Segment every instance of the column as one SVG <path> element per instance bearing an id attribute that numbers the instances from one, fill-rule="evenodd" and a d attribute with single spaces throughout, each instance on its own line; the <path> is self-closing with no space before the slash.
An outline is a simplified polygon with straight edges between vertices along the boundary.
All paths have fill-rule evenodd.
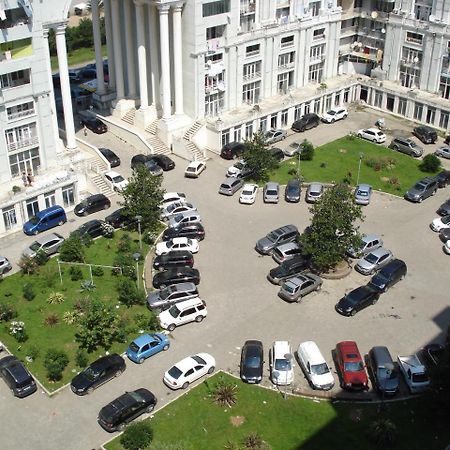
<path id="1" fill-rule="evenodd" d="M 104 10 L 105 24 L 106 40 L 108 59 L 108 85 L 110 90 L 115 90 L 116 84 L 115 69 L 116 71 L 114 56 L 113 42 L 112 25 L 111 7 L 110 0 L 104 0 Z"/>
<path id="2" fill-rule="evenodd" d="M 114 61 L 116 69 L 116 100 L 119 100 L 125 97 L 124 87 L 124 83 L 123 72 L 124 66 L 122 56 L 122 52 L 121 41 L 122 37 L 121 32 L 120 16 L 119 5 L 119 0 L 112 0 L 112 24 L 114 31 L 113 37 L 114 39 Z"/>
<path id="3" fill-rule="evenodd" d="M 160 83 L 160 70 L 158 54 L 158 50 L 157 22 L 156 9 L 151 3 L 148 7 L 148 19 L 150 31 L 149 36 L 149 43 L 150 58 L 151 76 L 151 87 L 152 106 L 156 107 L 157 103 L 159 103 L 159 93 L 161 88 Z"/>
<path id="4" fill-rule="evenodd" d="M 93 34 L 95 54 L 96 70 L 97 86 L 96 93 L 100 95 L 104 94 L 106 90 L 105 87 L 103 65 L 103 61 L 101 47 L 101 40 L 99 18 L 98 4 L 98 0 L 92 0 L 91 4 L 92 14 L 92 18 Z"/>
<path id="5" fill-rule="evenodd" d="M 163 112 L 163 119 L 169 119 L 171 116 L 171 97 L 170 74 L 169 36 L 168 17 L 170 5 L 163 4 L 158 5 L 160 25 L 160 43 L 161 73 L 161 77 L 163 92 L 162 106 Z"/>
<path id="6" fill-rule="evenodd" d="M 183 108 L 183 80 L 182 57 L 182 40 L 181 19 L 182 3 L 174 4 L 173 15 L 173 36 L 174 64 L 175 98 L 175 115 L 181 115 L 184 113 Z"/>
<path id="7" fill-rule="evenodd" d="M 136 94 L 135 67 L 135 62 L 133 40 L 133 33 L 134 25 L 135 21 L 133 16 L 134 4 L 130 1 L 125 1 L 124 6 L 125 35 L 126 45 L 126 65 L 127 69 L 128 89 L 127 96 L 131 98 L 135 98 Z"/>
<path id="8" fill-rule="evenodd" d="M 138 64 L 140 103 L 140 109 L 144 110 L 148 108 L 148 99 L 147 76 L 146 53 L 145 39 L 144 18 L 144 7 L 142 3 L 136 3 L 137 34 L 138 52 Z"/>
<path id="9" fill-rule="evenodd" d="M 68 71 L 67 51 L 65 37 L 65 32 L 66 24 L 57 27 L 56 32 L 56 41 L 58 64 L 59 68 L 61 92 L 63 105 L 65 129 L 66 133 L 66 147 L 69 149 L 73 149 L 77 147 L 75 139 L 75 132 L 70 86 Z"/>

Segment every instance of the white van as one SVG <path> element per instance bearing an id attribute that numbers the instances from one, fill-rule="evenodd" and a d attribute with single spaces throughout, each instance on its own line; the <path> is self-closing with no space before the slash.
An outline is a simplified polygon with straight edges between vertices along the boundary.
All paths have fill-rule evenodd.
<path id="1" fill-rule="evenodd" d="M 168 309 L 160 313 L 158 317 L 162 328 L 172 331 L 178 326 L 192 321 L 201 322 L 207 315 L 206 303 L 198 297 L 196 297 L 191 299 L 174 304 Z"/>
<path id="2" fill-rule="evenodd" d="M 307 341 L 300 344 L 298 348 L 298 357 L 300 365 L 311 386 L 315 389 L 328 390 L 332 389 L 334 385 L 334 378 L 324 358 L 315 342 L 311 341 Z"/>

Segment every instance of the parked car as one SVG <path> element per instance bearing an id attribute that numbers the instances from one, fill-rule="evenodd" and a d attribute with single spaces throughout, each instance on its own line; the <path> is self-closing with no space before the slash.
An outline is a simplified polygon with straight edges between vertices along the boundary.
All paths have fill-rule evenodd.
<path id="1" fill-rule="evenodd" d="M 124 177 L 118 173 L 114 171 L 109 171 L 104 174 L 105 179 L 114 191 L 119 192 L 123 191 L 128 185 L 128 180 L 124 179 Z"/>
<path id="2" fill-rule="evenodd" d="M 158 317 L 161 327 L 171 332 L 178 326 L 191 322 L 195 322 L 200 323 L 207 315 L 207 310 L 205 302 L 199 296 L 178 302 L 167 309 L 160 312 Z"/>
<path id="3" fill-rule="evenodd" d="M 444 243 L 443 248 L 444 252 L 449 255 L 450 255 L 450 240 L 448 240 Z"/>
<path id="4" fill-rule="evenodd" d="M 128 347 L 126 353 L 128 358 L 133 362 L 141 364 L 148 358 L 161 351 L 167 351 L 170 347 L 170 340 L 166 334 L 158 333 L 153 333 L 151 334 L 142 334 L 132 341 Z"/>
<path id="5" fill-rule="evenodd" d="M 450 198 L 442 204 L 441 205 L 436 212 L 441 216 L 445 216 L 450 215 Z"/>
<path id="6" fill-rule="evenodd" d="M 339 372 L 341 377 L 341 387 L 344 389 L 361 391 L 360 390 L 368 390 L 368 379 L 364 364 L 358 348 L 356 342 L 352 341 L 343 341 L 336 344 L 335 357 L 337 363 L 336 368 Z"/>
<path id="7" fill-rule="evenodd" d="M 277 129 L 272 129 L 268 131 L 267 131 L 264 136 L 265 142 L 268 144 L 272 144 L 283 140 L 287 137 L 287 133 L 285 130 Z"/>
<path id="8" fill-rule="evenodd" d="M 265 184 L 263 191 L 263 199 L 264 203 L 278 203 L 279 199 L 279 184 L 275 182 L 269 182 Z"/>
<path id="9" fill-rule="evenodd" d="M 105 217 L 105 222 L 111 225 L 115 228 L 121 228 L 133 222 L 133 221 L 136 222 L 136 219 L 131 218 L 125 215 L 124 216 L 125 208 L 120 208 L 115 211 L 109 215 Z"/>
<path id="10" fill-rule="evenodd" d="M 438 232 L 445 228 L 450 228 L 450 215 L 446 215 L 448 216 L 439 217 L 434 219 L 430 225 L 430 227 L 433 231 Z"/>
<path id="11" fill-rule="evenodd" d="M 425 199 L 433 195 L 437 192 L 438 187 L 438 183 L 435 177 L 425 177 L 417 182 L 415 185 L 406 192 L 404 198 L 413 202 L 417 202 L 421 203 Z"/>
<path id="12" fill-rule="evenodd" d="M 418 146 L 414 141 L 409 138 L 397 137 L 390 142 L 389 148 L 396 151 L 407 154 L 414 157 L 418 157 L 422 156 L 424 151 L 422 147 Z"/>
<path id="13" fill-rule="evenodd" d="M 160 216 L 162 220 L 169 220 L 173 216 L 180 213 L 193 211 L 197 211 L 197 208 L 191 203 L 183 201 L 184 202 L 174 202 L 161 209 Z"/>
<path id="14" fill-rule="evenodd" d="M 84 68 L 80 70 L 79 69 L 78 76 L 79 80 L 83 82 L 92 80 L 96 79 L 97 76 L 96 71 L 94 68 Z"/>
<path id="15" fill-rule="evenodd" d="M 393 259 L 393 255 L 391 251 L 381 247 L 372 251 L 359 260 L 355 267 L 356 270 L 363 275 L 371 275 L 377 271 Z"/>
<path id="16" fill-rule="evenodd" d="M 80 121 L 81 126 L 84 126 L 96 134 L 102 134 L 107 132 L 108 130 L 107 125 L 99 119 L 95 117 L 89 117 L 87 118 L 83 117 Z"/>
<path id="17" fill-rule="evenodd" d="M 144 388 L 140 388 L 130 392 L 126 392 L 102 408 L 98 415 L 98 423 L 108 432 L 121 431 L 130 422 L 144 413 L 149 413 L 153 411 L 157 402 L 156 398 L 152 392 Z"/>
<path id="18" fill-rule="evenodd" d="M 241 142 L 230 142 L 222 147 L 220 155 L 223 159 L 231 160 L 232 159 L 242 155 L 244 153 L 245 149 L 245 144 Z"/>
<path id="19" fill-rule="evenodd" d="M 272 253 L 272 257 L 275 262 L 279 264 L 294 257 L 303 255 L 302 247 L 298 243 L 294 242 L 288 242 L 275 247 Z"/>
<path id="20" fill-rule="evenodd" d="M 168 387 L 172 389 L 187 389 L 191 383 L 207 374 L 211 374 L 214 372 L 216 363 L 214 357 L 206 353 L 200 353 L 186 358 L 178 362 L 167 371 L 165 372 L 163 380 Z"/>
<path id="21" fill-rule="evenodd" d="M 243 179 L 239 178 L 231 177 L 229 178 L 228 178 L 221 184 L 218 193 L 224 195 L 231 196 L 236 192 L 242 187 L 244 183 Z"/>
<path id="22" fill-rule="evenodd" d="M 4 275 L 4 274 L 12 269 L 12 266 L 10 262 L 6 257 L 2 256 L 0 256 L 0 275 Z"/>
<path id="23" fill-rule="evenodd" d="M 81 239 L 86 238 L 84 237 L 90 236 L 91 238 L 95 238 L 103 235 L 104 229 L 104 221 L 96 219 L 94 219 L 80 225 L 77 229 L 72 232 L 77 233 Z"/>
<path id="24" fill-rule="evenodd" d="M 282 244 L 295 241 L 299 235 L 297 227 L 293 225 L 285 225 L 270 232 L 263 238 L 257 241 L 255 248 L 256 251 L 261 254 L 270 254 L 275 247 Z"/>
<path id="25" fill-rule="evenodd" d="M 330 369 L 316 343 L 312 341 L 307 341 L 300 344 L 297 351 L 297 354 L 300 365 L 310 385 L 313 389 L 324 390 L 331 390 L 334 386 L 334 378 Z"/>
<path id="26" fill-rule="evenodd" d="M 281 284 L 281 288 L 278 294 L 280 298 L 281 298 L 289 302 L 295 302 L 300 303 L 303 297 L 312 292 L 321 289 L 322 281 L 320 277 L 311 273 L 304 273 L 291 278 L 288 278 L 285 282 Z"/>
<path id="27" fill-rule="evenodd" d="M 74 213 L 78 216 L 86 216 L 95 212 L 108 209 L 111 205 L 110 200 L 103 194 L 96 194 L 89 196 L 83 200 L 75 206 Z"/>
<path id="28" fill-rule="evenodd" d="M 169 218 L 168 227 L 171 228 L 178 228 L 185 225 L 196 223 L 200 223 L 201 219 L 200 214 L 196 211 L 186 211 L 174 215 Z"/>
<path id="29" fill-rule="evenodd" d="M 372 188 L 370 185 L 366 184 L 360 184 L 356 186 L 354 195 L 355 199 L 355 203 L 359 205 L 368 205 L 370 202 L 372 192 Z"/>
<path id="30" fill-rule="evenodd" d="M 153 155 L 149 155 L 148 159 L 153 161 L 164 171 L 169 171 L 175 168 L 175 163 L 171 158 L 166 155 L 160 154 L 155 154 Z"/>
<path id="31" fill-rule="evenodd" d="M 193 267 L 194 263 L 194 258 L 191 252 L 187 250 L 174 250 L 167 253 L 160 255 L 156 256 L 153 262 L 153 268 L 157 270 L 165 270 L 174 267 Z"/>
<path id="32" fill-rule="evenodd" d="M 287 202 L 291 202 L 296 203 L 300 201 L 301 191 L 301 184 L 299 179 L 298 178 L 294 178 L 289 180 L 286 186 L 285 191 L 285 201 Z"/>
<path id="33" fill-rule="evenodd" d="M 107 148 L 98 148 L 99 151 L 105 158 L 110 163 L 110 167 L 113 168 L 118 166 L 122 163 L 121 162 L 120 158 L 111 150 Z"/>
<path id="34" fill-rule="evenodd" d="M 379 272 L 374 275 L 368 285 L 371 288 L 380 292 L 385 292 L 394 285 L 405 277 L 407 273 L 407 267 L 405 262 L 399 259 L 393 259 L 382 268 Z"/>
<path id="35" fill-rule="evenodd" d="M 250 173 L 249 169 L 246 168 L 246 164 L 244 160 L 240 160 L 233 165 L 228 168 L 226 175 L 227 178 L 235 177 L 236 178 L 246 178 Z"/>
<path id="36" fill-rule="evenodd" d="M 291 278 L 304 272 L 308 270 L 310 265 L 310 260 L 302 256 L 297 256 L 281 263 L 278 267 L 271 269 L 267 277 L 269 281 L 275 284 L 280 284 L 287 279 Z"/>
<path id="37" fill-rule="evenodd" d="M 190 178 L 198 178 L 201 173 L 206 169 L 206 163 L 203 161 L 192 161 L 186 168 L 184 174 L 185 177 Z"/>
<path id="38" fill-rule="evenodd" d="M 136 155 L 134 155 L 131 159 L 131 164 L 130 162 L 131 169 L 135 169 L 138 165 L 143 165 L 149 160 L 149 156 L 151 155 L 138 154 Z"/>
<path id="39" fill-rule="evenodd" d="M 367 285 L 365 286 L 361 286 L 351 291 L 344 295 L 335 306 L 335 310 L 339 313 L 345 316 L 354 316 L 359 311 L 371 305 L 376 304 L 381 294 L 379 290 L 376 290 Z"/>
<path id="40" fill-rule="evenodd" d="M 302 149 L 303 143 L 293 142 L 290 144 L 285 148 L 283 150 L 285 156 L 289 157 L 293 157 L 293 156 L 298 154 L 299 150 Z"/>
<path id="41" fill-rule="evenodd" d="M 199 249 L 199 244 L 197 240 L 183 237 L 178 237 L 166 241 L 160 242 L 156 245 L 155 252 L 156 255 L 161 255 L 177 250 L 186 250 L 192 253 L 197 253 Z"/>
<path id="42" fill-rule="evenodd" d="M 277 147 L 272 147 L 268 149 L 269 154 L 278 162 L 282 161 L 284 158 L 284 151 L 281 149 Z"/>
<path id="43" fill-rule="evenodd" d="M 439 234 L 440 240 L 444 242 L 450 240 L 450 228 L 445 228 L 447 229 L 442 229 Z"/>
<path id="44" fill-rule="evenodd" d="M 243 381 L 250 384 L 257 384 L 261 382 L 263 374 L 264 358 L 263 354 L 264 354 L 262 342 L 257 340 L 247 340 L 244 344 L 241 351 L 240 372 L 240 376 Z"/>
<path id="45" fill-rule="evenodd" d="M 450 134 L 448 135 L 447 135 L 444 141 L 444 144 L 449 145 L 450 145 Z"/>
<path id="46" fill-rule="evenodd" d="M 368 354 L 367 363 L 368 370 L 372 377 L 375 389 L 383 396 L 393 396 L 397 394 L 399 390 L 399 375 L 388 349 L 384 346 L 375 346 L 377 347 L 372 347 Z"/>
<path id="47" fill-rule="evenodd" d="M 314 203 L 320 200 L 324 192 L 324 188 L 323 184 L 319 183 L 312 183 L 308 186 L 306 194 L 305 201 L 309 203 Z"/>
<path id="48" fill-rule="evenodd" d="M 187 201 L 185 193 L 177 192 L 167 192 L 163 194 L 163 198 L 161 203 L 160 206 L 162 208 L 174 202 L 185 202 Z"/>
<path id="49" fill-rule="evenodd" d="M 444 345 L 437 343 L 432 343 L 424 346 L 424 347 L 419 353 L 419 359 L 429 368 L 433 368 L 439 365 L 440 359 L 444 356 L 446 349 Z"/>
<path id="50" fill-rule="evenodd" d="M 162 239 L 165 240 L 171 239 L 175 237 L 185 237 L 193 239 L 197 239 L 199 242 L 205 238 L 205 229 L 201 223 L 189 223 L 187 224 L 181 224 L 180 226 L 172 228 L 168 228 L 164 231 Z"/>
<path id="51" fill-rule="evenodd" d="M 245 184 L 240 194 L 239 202 L 242 204 L 253 204 L 255 201 L 258 190 L 258 185 L 254 184 Z"/>
<path id="52" fill-rule="evenodd" d="M 290 345 L 288 341 L 275 341 L 272 346 L 269 353 L 270 379 L 274 385 L 290 385 L 294 380 L 293 357 Z"/>
<path id="53" fill-rule="evenodd" d="M 152 309 L 160 309 L 162 310 L 167 309 L 174 304 L 193 298 L 198 297 L 198 291 L 196 285 L 193 283 L 180 283 L 178 284 L 170 285 L 158 291 L 150 292 L 147 297 L 148 306 Z"/>
<path id="54" fill-rule="evenodd" d="M 308 113 L 303 116 L 292 124 L 292 130 L 296 132 L 304 132 L 304 131 L 318 126 L 320 122 L 320 119 L 318 115 L 314 113 Z"/>
<path id="55" fill-rule="evenodd" d="M 444 188 L 448 185 L 450 184 L 450 170 L 443 170 L 438 174 L 436 175 L 436 179 L 438 183 L 438 187 L 440 188 Z"/>
<path id="56" fill-rule="evenodd" d="M 51 233 L 41 237 L 36 240 L 28 247 L 21 254 L 26 257 L 33 258 L 37 255 L 38 252 L 42 252 L 49 256 L 58 252 L 61 246 L 65 239 L 57 233 Z"/>
<path id="57" fill-rule="evenodd" d="M 417 137 L 419 139 L 425 144 L 434 144 L 437 140 L 437 132 L 433 129 L 427 126 L 421 125 L 419 126 L 414 128 L 413 131 L 413 135 Z"/>
<path id="58" fill-rule="evenodd" d="M 153 287 L 158 289 L 174 284 L 184 283 L 187 282 L 191 282 L 197 285 L 200 283 L 200 275 L 198 270 L 193 268 L 185 267 L 177 267 L 162 271 L 154 275 L 153 280 Z"/>
<path id="59" fill-rule="evenodd" d="M 448 146 L 444 146 L 437 149 L 434 154 L 439 157 L 445 158 L 446 159 L 450 159 L 450 147 Z"/>
<path id="60" fill-rule="evenodd" d="M 153 155 L 147 155 L 139 154 L 132 157 L 131 162 L 131 167 L 133 170 L 137 168 L 137 166 L 142 165 L 147 168 L 151 175 L 156 176 L 160 176 L 163 174 L 163 170 L 159 164 L 153 159 Z"/>
<path id="61" fill-rule="evenodd" d="M 14 356 L 7 356 L 0 359 L 0 376 L 5 382 L 7 386 L 16 397 L 23 398 L 32 394 L 38 389 L 35 381 L 30 373 L 21 361 Z"/>
<path id="62" fill-rule="evenodd" d="M 365 129 L 361 129 L 357 132 L 357 136 L 364 139 L 371 141 L 375 143 L 384 143 L 386 139 L 386 135 L 383 132 L 376 128 L 369 128 Z"/>
<path id="63" fill-rule="evenodd" d="M 39 211 L 26 222 L 23 226 L 23 232 L 28 235 L 36 235 L 39 233 L 58 226 L 62 226 L 67 221 L 67 217 L 64 208 L 58 205 L 54 205 L 41 211 Z"/>
<path id="64" fill-rule="evenodd" d="M 78 395 L 83 395 L 91 393 L 101 385 L 115 377 L 120 376 L 126 368 L 125 361 L 119 354 L 112 354 L 100 358 L 95 361 L 89 366 L 73 378 L 71 382 L 71 390 Z"/>
<path id="65" fill-rule="evenodd" d="M 360 258 L 378 248 L 382 247 L 383 242 L 380 236 L 373 234 L 363 234 L 361 237 L 361 242 L 359 248 L 349 248 L 346 253 L 352 258 Z"/>
<path id="66" fill-rule="evenodd" d="M 335 107 L 330 109 L 330 110 L 323 114 L 321 118 L 323 122 L 328 123 L 333 123 L 338 120 L 345 119 L 346 119 L 348 115 L 348 110 L 344 107 Z"/>

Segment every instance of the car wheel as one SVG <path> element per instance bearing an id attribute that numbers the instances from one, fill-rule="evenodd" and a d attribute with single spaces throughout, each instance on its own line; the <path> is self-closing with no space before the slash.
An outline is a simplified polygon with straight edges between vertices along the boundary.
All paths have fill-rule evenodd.
<path id="1" fill-rule="evenodd" d="M 399 151 L 399 147 L 396 145 L 395 145 L 391 148 L 395 151 Z"/>
<path id="2" fill-rule="evenodd" d="M 94 390 L 94 388 L 93 387 L 89 387 L 87 390 L 87 394 L 92 394 Z"/>
<path id="3" fill-rule="evenodd" d="M 423 199 L 421 196 L 418 201 L 418 203 L 422 203 Z"/>
<path id="4" fill-rule="evenodd" d="M 331 123 L 334 123 L 335 121 L 334 117 L 331 121 Z"/>
<path id="5" fill-rule="evenodd" d="M 195 319 L 196 322 L 199 323 L 204 319 L 204 317 L 200 315 L 201 316 L 197 316 Z"/>
<path id="6" fill-rule="evenodd" d="M 64 221 L 62 220 L 58 222 L 58 225 L 61 226 L 64 224 Z"/>
<path id="7" fill-rule="evenodd" d="M 361 138 L 363 137 L 361 133 L 357 133 L 359 134 L 357 135 L 360 139 Z"/>
<path id="8" fill-rule="evenodd" d="M 343 117 L 344 121 L 348 116 L 349 115 L 344 115 Z"/>
<path id="9" fill-rule="evenodd" d="M 211 366 L 208 371 L 208 372 L 206 373 L 211 374 L 214 372 L 215 368 L 214 366 Z"/>
<path id="10" fill-rule="evenodd" d="M 189 382 L 185 382 L 182 386 L 182 389 L 187 389 L 189 386 Z"/>
<path id="11" fill-rule="evenodd" d="M 154 410 L 155 406 L 153 403 L 152 405 L 150 405 L 146 408 L 146 412 L 149 413 L 150 413 Z"/>
<path id="12" fill-rule="evenodd" d="M 142 364 L 145 360 L 145 358 L 140 358 L 138 361 L 139 364 Z"/>
<path id="13" fill-rule="evenodd" d="M 88 212 L 86 211 L 81 215 L 86 216 L 88 215 Z"/>
<path id="14" fill-rule="evenodd" d="M 436 194 L 437 190 L 437 189 L 433 191 L 432 196 L 434 196 Z"/>
<path id="15" fill-rule="evenodd" d="M 111 205 L 105 204 L 103 209 L 105 210 L 109 208 L 109 207 Z"/>
<path id="16" fill-rule="evenodd" d="M 176 327 L 176 325 L 174 324 L 170 324 L 167 328 L 169 332 L 172 332 Z"/>
<path id="17" fill-rule="evenodd" d="M 120 423 L 117 427 L 117 431 L 123 431 L 125 428 L 125 423 Z"/>
<path id="18" fill-rule="evenodd" d="M 170 345 L 168 344 L 167 344 L 163 347 L 163 351 L 167 351 L 169 349 Z"/>
<path id="19" fill-rule="evenodd" d="M 372 301 L 372 305 L 375 305 L 377 303 L 378 299 L 378 297 L 375 297 Z"/>
<path id="20" fill-rule="evenodd" d="M 120 369 L 116 371 L 115 376 L 115 377 L 119 377 L 122 373 L 122 369 L 121 371 Z"/>
<path id="21" fill-rule="evenodd" d="M 356 314 L 356 310 L 354 309 L 352 310 L 350 315 L 353 316 L 357 315 Z"/>

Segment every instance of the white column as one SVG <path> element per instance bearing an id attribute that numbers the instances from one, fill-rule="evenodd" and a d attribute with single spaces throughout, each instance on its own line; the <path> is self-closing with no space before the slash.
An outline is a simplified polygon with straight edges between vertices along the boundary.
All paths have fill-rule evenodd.
<path id="1" fill-rule="evenodd" d="M 97 87 L 96 91 L 99 96 L 105 93 L 105 87 L 103 65 L 103 61 L 101 47 L 101 40 L 99 18 L 98 4 L 98 0 L 92 0 L 91 4 L 92 14 L 92 18 L 93 34 L 95 54 L 96 68 Z"/>
<path id="2" fill-rule="evenodd" d="M 183 108 L 183 79 L 182 56 L 182 45 L 181 14 L 183 3 L 174 5 L 173 14 L 173 31 L 174 69 L 175 93 L 175 115 L 181 115 L 184 113 Z"/>
<path id="3" fill-rule="evenodd" d="M 169 36 L 169 27 L 168 21 L 169 5 L 163 4 L 158 5 L 160 25 L 160 47 L 161 69 L 161 77 L 163 92 L 162 106 L 163 112 L 163 119 L 169 119 L 171 116 L 171 97 L 170 74 Z"/>
<path id="4" fill-rule="evenodd" d="M 124 65 L 122 57 L 122 51 L 121 42 L 122 38 L 121 29 L 120 17 L 119 4 L 119 0 L 112 0 L 112 25 L 114 30 L 113 34 L 114 40 L 114 61 L 116 69 L 116 100 L 119 100 L 125 97 L 124 86 L 124 82 L 123 73 Z"/>
<path id="5" fill-rule="evenodd" d="M 150 65 L 151 73 L 151 82 L 152 106 L 156 107 L 159 102 L 159 95 L 161 87 L 160 82 L 160 68 L 158 54 L 159 49 L 157 43 L 158 38 L 157 35 L 157 23 L 156 8 L 152 4 L 148 4 L 148 18 L 150 31 L 149 36 Z"/>
<path id="6" fill-rule="evenodd" d="M 133 17 L 134 7 L 133 3 L 130 1 L 125 1 L 124 6 L 125 33 L 126 47 L 126 61 L 128 84 L 128 89 L 127 96 L 131 98 L 135 98 L 136 94 L 135 67 L 134 47 L 133 42 L 133 33 L 135 21 L 135 18 Z"/>
<path id="7" fill-rule="evenodd" d="M 66 24 L 58 26 L 56 30 L 56 40 L 57 54 L 59 70 L 61 91 L 63 105 L 65 129 L 66 133 L 66 147 L 69 149 L 73 149 L 77 147 L 75 139 L 75 132 L 70 86 L 68 70 L 67 51 L 65 37 L 65 32 Z"/>
<path id="8" fill-rule="evenodd" d="M 138 50 L 139 90 L 140 94 L 140 109 L 144 110 L 148 108 L 148 99 L 147 76 L 146 50 L 145 41 L 144 16 L 144 7 L 142 3 L 136 3 L 137 32 Z"/>
<path id="9" fill-rule="evenodd" d="M 108 59 L 108 85 L 110 90 L 115 90 L 116 84 L 115 69 L 116 71 L 114 56 L 113 41 L 112 24 L 111 7 L 110 0 L 104 0 L 104 10 L 105 24 L 106 40 Z"/>

